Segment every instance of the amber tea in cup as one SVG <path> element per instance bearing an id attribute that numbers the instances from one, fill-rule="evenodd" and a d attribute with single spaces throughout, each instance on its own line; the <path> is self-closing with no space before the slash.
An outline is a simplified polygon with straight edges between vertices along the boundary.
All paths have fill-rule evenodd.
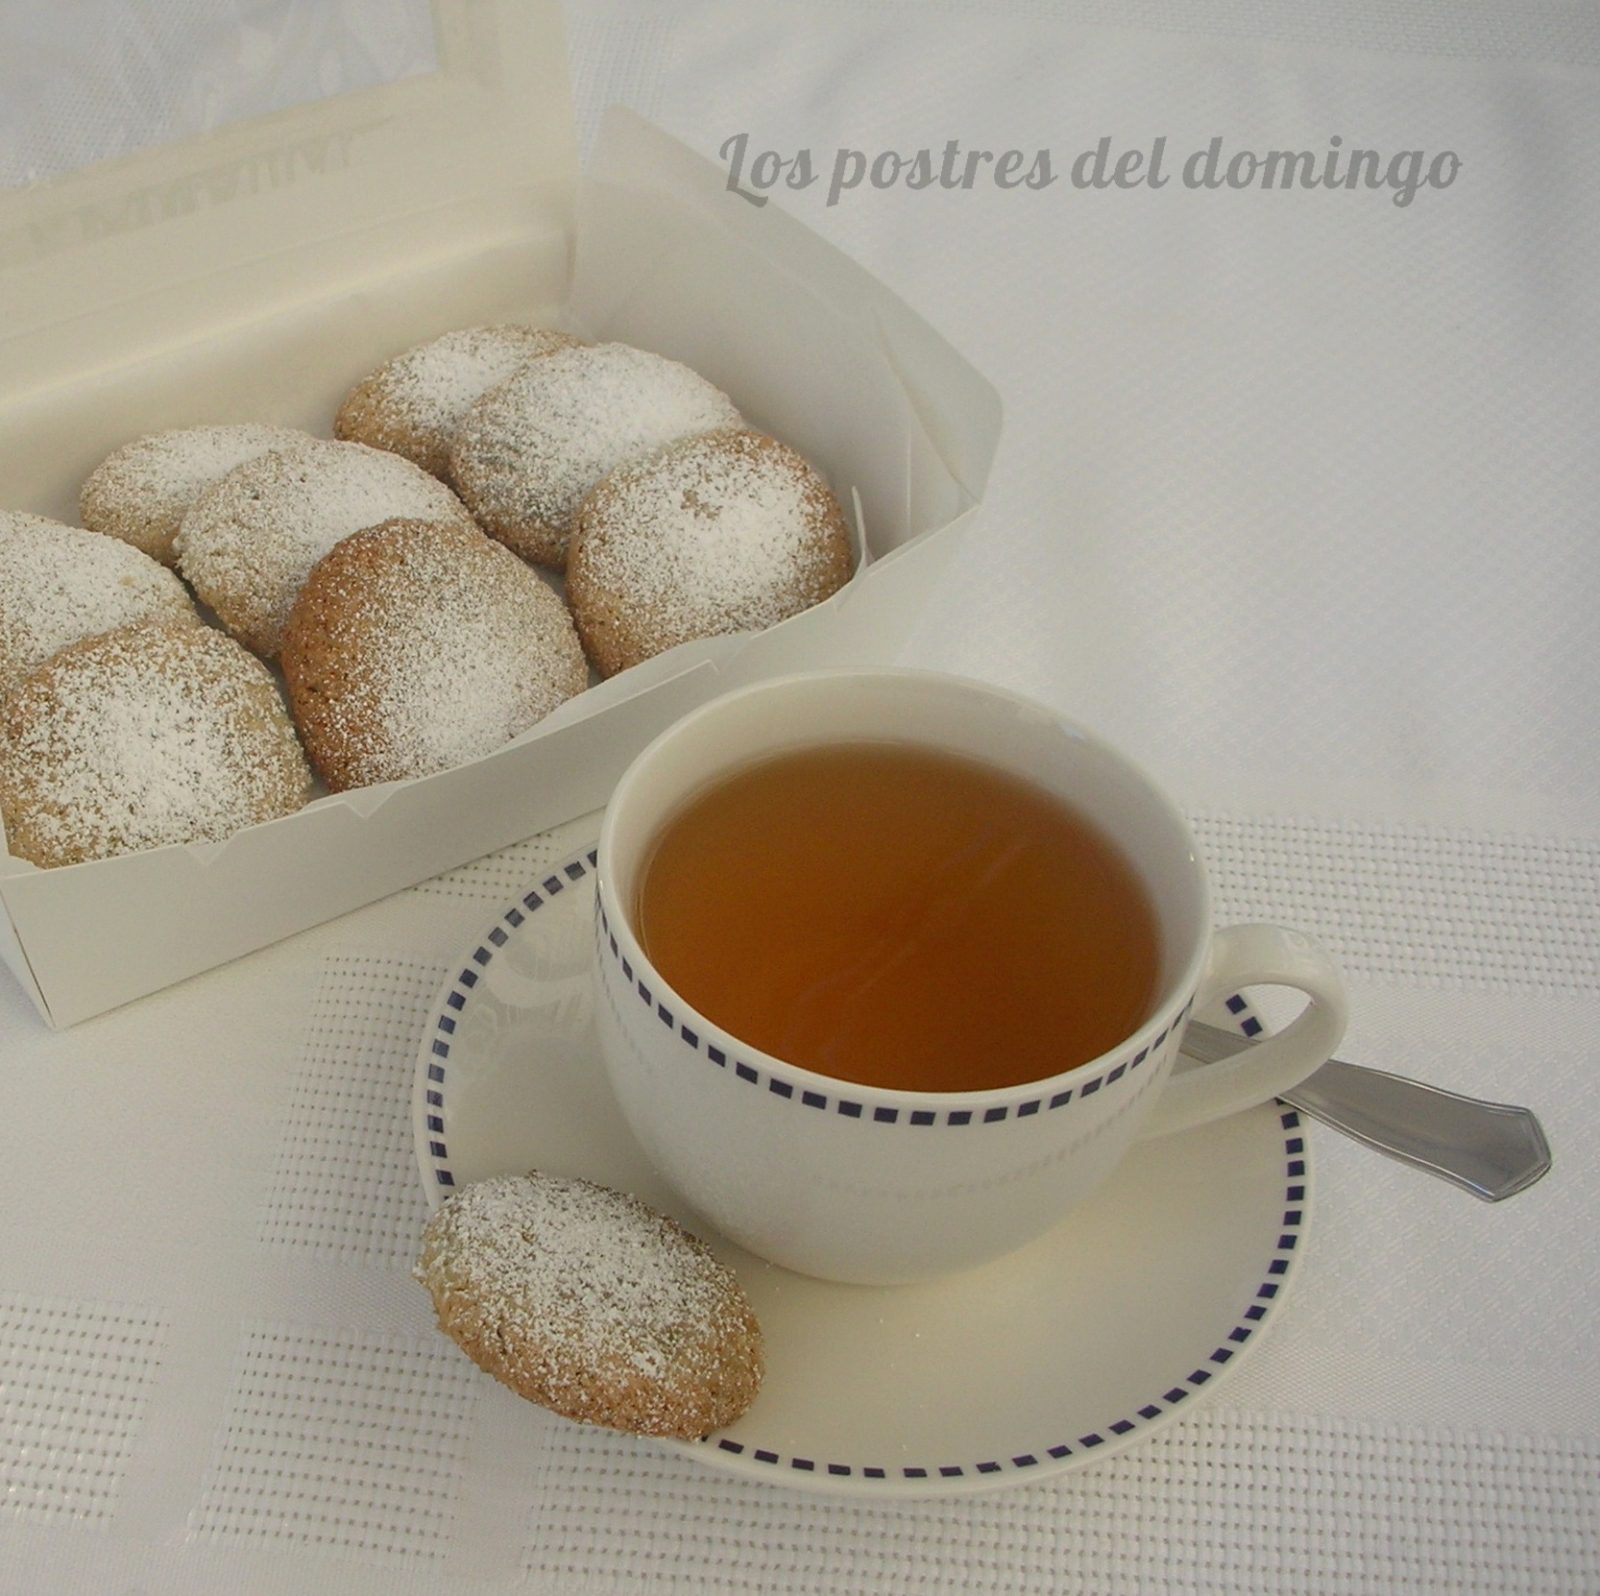
<path id="1" fill-rule="evenodd" d="M 1051 1077 L 1100 1056 L 1140 1028 L 1158 1000 L 1162 961 L 1158 920 L 1149 892 L 1115 842 L 1066 802 L 1021 777 L 929 745 L 864 740 L 801 747 L 758 760 L 713 781 L 668 817 L 646 853 L 634 907 L 642 948 L 672 990 L 727 1031 L 773 1057 L 838 1080 L 908 1091 L 967 1093 Z"/>
<path id="2" fill-rule="evenodd" d="M 1303 933 L 1260 924 L 1213 927 L 1206 867 L 1181 812 L 1138 766 L 1099 735 L 1042 705 L 982 682 L 922 670 L 850 668 L 767 678 L 711 699 L 660 733 L 625 770 L 607 807 L 597 854 L 593 969 L 598 1057 L 629 1129 L 666 1185 L 713 1230 L 777 1265 L 834 1281 L 918 1281 L 983 1263 L 1028 1242 L 1102 1187 L 1131 1145 L 1253 1109 L 1304 1079 L 1331 1055 L 1345 1024 L 1345 991 L 1333 962 Z M 1222 1064 L 1176 1071 L 1187 1018 L 1255 984 L 1292 986 L 1310 1000 L 1289 1026 Z"/>

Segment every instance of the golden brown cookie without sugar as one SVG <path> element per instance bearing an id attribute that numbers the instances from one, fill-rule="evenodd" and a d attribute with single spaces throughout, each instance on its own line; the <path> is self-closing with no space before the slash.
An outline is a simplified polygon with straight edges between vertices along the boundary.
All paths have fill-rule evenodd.
<path id="1" fill-rule="evenodd" d="M 268 670 L 216 629 L 199 625 L 141 624 L 87 640 L 60 651 L 20 684 L 0 706 L 0 804 L 12 853 L 44 867 L 61 866 L 174 843 L 219 841 L 252 824 L 290 813 L 306 802 L 310 772 Z"/>
<path id="2" fill-rule="evenodd" d="M 584 1181 L 534 1173 L 466 1185 L 447 1200 L 426 1225 L 416 1277 L 431 1293 L 440 1326 L 479 1366 L 523 1396 L 572 1419 L 640 1434 L 697 1439 L 736 1420 L 753 1401 L 765 1372 L 762 1339 L 755 1315 L 735 1276 L 702 1241 L 633 1197 Z"/>
<path id="3" fill-rule="evenodd" d="M 180 624 L 199 624 L 191 597 L 177 577 L 142 552 L 118 540 L 38 516 L 0 510 L 0 697 L 58 650 L 90 637 L 141 621 L 162 620 Z"/>
<path id="4" fill-rule="evenodd" d="M 333 790 L 432 774 L 493 752 L 588 684 L 588 672 L 573 623 L 560 599 L 529 566 L 474 528 L 394 520 L 346 538 L 318 562 L 303 586 L 286 628 L 281 659 L 293 714 L 315 767 Z"/>
<path id="5" fill-rule="evenodd" d="M 567 592 L 587 654 L 605 677 L 688 640 L 769 627 L 824 600 L 848 582 L 854 560 L 842 510 L 820 475 L 799 454 L 766 435 L 739 429 L 688 439 L 613 472 L 580 505 L 568 566 Z"/>
<path id="6" fill-rule="evenodd" d="M 475 403 L 461 420 L 450 456 L 450 478 L 482 527 L 523 557 L 560 571 L 564 566 L 576 506 L 593 485 L 614 468 L 688 435 L 742 425 L 739 413 L 727 395 L 685 365 L 627 345 L 613 343 L 562 350 L 529 363 Z"/>
<path id="7" fill-rule="evenodd" d="M 84 527 L 127 542 L 168 567 L 175 563 L 173 541 L 185 515 L 201 495 L 235 467 L 272 450 L 287 448 L 309 440 L 309 435 L 290 428 L 257 423 L 172 428 L 140 437 L 112 452 L 85 481 L 80 494 L 80 514 Z"/>
<path id="8" fill-rule="evenodd" d="M 295 597 L 314 564 L 347 535 L 393 518 L 429 520 L 471 528 L 471 517 L 447 487 L 403 457 L 356 443 L 311 440 L 292 449 L 269 453 L 237 467 L 206 493 L 186 516 L 176 541 L 179 569 L 232 635 L 265 659 L 276 658 Z"/>
<path id="9" fill-rule="evenodd" d="M 338 412 L 333 427 L 335 438 L 362 443 L 401 454 L 432 474 L 448 480 L 449 449 L 461 417 L 474 402 L 530 360 L 581 343 L 569 334 L 524 324 L 503 324 L 457 329 L 413 347 L 388 360 L 354 386 Z"/>

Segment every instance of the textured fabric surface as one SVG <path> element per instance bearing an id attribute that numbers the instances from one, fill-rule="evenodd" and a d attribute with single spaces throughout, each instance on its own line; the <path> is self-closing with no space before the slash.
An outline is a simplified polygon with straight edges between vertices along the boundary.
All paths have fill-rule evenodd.
<path id="1" fill-rule="evenodd" d="M 516 891 L 590 831 L 566 827 L 64 1034 L 46 1034 L 15 987 L 0 989 L 0 1112 L 8 1129 L 8 1218 L 0 1242 L 0 1592 L 195 1592 L 1038 1592 L 1589 1596 L 1600 1587 L 1600 1180 L 1585 1152 L 1600 1136 L 1593 1040 L 1600 1029 L 1600 767 L 1587 688 L 1600 674 L 1596 631 L 1600 213 L 1585 154 L 1600 144 L 1600 23 L 1576 5 L 1200 3 L 676 5 L 598 0 L 568 18 L 580 136 L 588 146 L 607 102 L 628 102 L 712 155 L 736 132 L 772 149 L 1051 148 L 1062 171 L 1093 145 L 1328 149 L 1328 140 L 1461 154 L 1460 181 L 1397 208 L 1387 192 L 1016 191 L 797 190 L 779 200 L 899 289 L 997 383 L 1008 418 L 981 536 L 963 551 L 905 655 L 1032 692 L 1126 744 L 1171 787 L 1212 863 L 1220 919 L 1278 919 L 1321 936 L 1346 966 L 1354 1009 L 1344 1056 L 1538 1110 L 1555 1146 L 1553 1174 L 1494 1209 L 1315 1130 L 1315 1204 L 1302 1273 L 1282 1323 L 1221 1395 L 1093 1470 L 984 1498 L 887 1506 L 813 1498 L 718 1475 L 653 1446 L 563 1424 L 482 1378 L 439 1337 L 409 1261 L 425 1208 L 410 1141 L 409 1083 L 422 1022 L 450 962 Z M 296 10 L 306 50 L 270 51 L 271 5 L 129 7 L 109 32 L 97 5 L 74 10 L 104 50 L 76 51 L 67 9 L 0 7 L 0 184 L 279 104 L 426 67 L 420 9 L 398 0 Z"/>
<path id="2" fill-rule="evenodd" d="M 428 0 L 135 0 L 73 0 L 69 6 L 33 6 L 10 0 L 0 14 L 0 189 L 50 179 L 91 163 L 216 129 L 228 123 L 429 71 L 437 62 Z"/>

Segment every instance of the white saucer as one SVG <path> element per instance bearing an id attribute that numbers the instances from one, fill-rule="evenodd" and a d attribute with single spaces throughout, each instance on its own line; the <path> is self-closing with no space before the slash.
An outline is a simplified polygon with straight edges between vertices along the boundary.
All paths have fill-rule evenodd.
<path id="1" fill-rule="evenodd" d="M 884 1288 L 834 1285 L 790 1273 L 710 1237 L 744 1284 L 765 1331 L 768 1372 L 758 1399 L 740 1422 L 700 1443 L 666 1443 L 710 1466 L 784 1485 L 869 1497 L 958 1494 L 1023 1483 L 1088 1465 L 1159 1429 L 1234 1372 L 1279 1314 L 1303 1244 L 1309 1196 L 1306 1144 L 1297 1114 L 1269 1104 L 1208 1127 L 1134 1148 L 1109 1185 L 1047 1236 L 984 1268 L 930 1284 Z M 592 1034 L 589 979 L 594 853 L 589 850 L 553 870 L 507 910 L 466 954 L 438 997 L 421 1044 L 413 1107 L 417 1156 L 430 1207 L 475 1179 L 537 1167 L 630 1191 L 704 1234 L 706 1228 L 662 1187 L 613 1105 Z"/>

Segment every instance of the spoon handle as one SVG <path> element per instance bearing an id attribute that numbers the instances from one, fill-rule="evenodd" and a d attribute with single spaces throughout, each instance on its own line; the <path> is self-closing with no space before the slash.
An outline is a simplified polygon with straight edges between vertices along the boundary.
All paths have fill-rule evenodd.
<path id="1" fill-rule="evenodd" d="M 1551 1167 L 1551 1152 L 1539 1121 L 1528 1108 L 1471 1098 L 1390 1073 L 1332 1059 L 1292 1090 L 1280 1094 L 1286 1102 L 1384 1154 L 1445 1179 L 1487 1201 L 1501 1201 L 1536 1183 Z M 1183 1053 L 1203 1063 L 1213 1063 L 1255 1045 L 1245 1037 L 1198 1022 L 1190 1022 L 1181 1044 Z"/>

